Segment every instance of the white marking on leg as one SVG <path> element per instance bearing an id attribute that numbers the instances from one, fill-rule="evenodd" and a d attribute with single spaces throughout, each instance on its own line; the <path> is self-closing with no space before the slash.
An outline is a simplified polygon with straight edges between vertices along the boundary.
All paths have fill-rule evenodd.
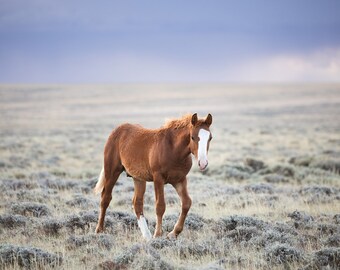
<path id="1" fill-rule="evenodd" d="M 208 163 L 207 153 L 207 149 L 208 141 L 210 137 L 210 132 L 204 129 L 200 129 L 198 135 L 199 139 L 198 146 L 198 161 L 200 169 L 203 170 L 207 167 Z"/>
<path id="2" fill-rule="evenodd" d="M 94 193 L 97 194 L 102 192 L 104 187 L 105 179 L 104 165 L 101 171 L 100 175 L 98 179 L 98 181 L 94 189 Z"/>
<path id="3" fill-rule="evenodd" d="M 136 221 L 138 221 L 138 225 L 141 231 L 144 238 L 148 240 L 150 240 L 152 237 L 151 232 L 150 232 L 148 227 L 146 221 L 145 217 L 142 214 L 139 219 Z"/>

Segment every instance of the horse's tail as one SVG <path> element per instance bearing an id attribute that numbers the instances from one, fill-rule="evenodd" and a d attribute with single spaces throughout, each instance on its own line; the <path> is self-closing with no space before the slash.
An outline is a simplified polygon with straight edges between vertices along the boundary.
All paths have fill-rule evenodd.
<path id="1" fill-rule="evenodd" d="M 103 167 L 99 176 L 98 181 L 94 189 L 94 193 L 96 194 L 101 193 L 104 187 L 105 179 L 104 167 Z"/>

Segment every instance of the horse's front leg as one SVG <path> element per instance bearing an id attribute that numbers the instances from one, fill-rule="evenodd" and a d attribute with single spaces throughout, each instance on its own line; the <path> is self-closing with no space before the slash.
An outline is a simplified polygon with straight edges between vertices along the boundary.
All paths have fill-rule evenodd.
<path id="1" fill-rule="evenodd" d="M 182 208 L 182 210 L 179 218 L 173 229 L 167 236 L 169 238 L 175 238 L 182 232 L 187 214 L 191 206 L 192 201 L 188 193 L 187 186 L 187 180 L 186 178 L 182 181 L 181 181 L 174 185 L 174 187 L 176 190 L 181 200 Z"/>
<path id="2" fill-rule="evenodd" d="M 162 236 L 162 219 L 166 208 L 164 194 L 164 181 L 162 177 L 160 175 L 156 174 L 154 177 L 155 200 L 156 207 L 156 211 L 157 219 L 156 226 L 154 234 L 154 238 Z"/>

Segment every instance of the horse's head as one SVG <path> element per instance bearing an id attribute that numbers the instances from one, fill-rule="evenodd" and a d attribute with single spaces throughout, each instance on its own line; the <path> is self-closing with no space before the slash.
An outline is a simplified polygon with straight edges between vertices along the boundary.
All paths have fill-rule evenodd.
<path id="1" fill-rule="evenodd" d="M 208 165 L 208 158 L 207 156 L 211 139 L 213 139 L 209 128 L 212 123 L 212 115 L 209 113 L 205 119 L 198 119 L 197 113 L 193 114 L 191 119 L 190 136 L 190 145 L 191 153 L 195 156 L 198 161 L 198 165 L 201 171 L 205 170 Z"/>

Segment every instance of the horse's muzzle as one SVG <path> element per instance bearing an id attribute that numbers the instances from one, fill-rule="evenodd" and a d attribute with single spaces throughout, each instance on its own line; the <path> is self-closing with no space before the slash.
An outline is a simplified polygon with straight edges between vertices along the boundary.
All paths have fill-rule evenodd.
<path id="1" fill-rule="evenodd" d="M 198 160 L 198 165 L 201 171 L 203 171 L 207 168 L 208 164 L 208 160 L 203 160 L 205 161 Z"/>

